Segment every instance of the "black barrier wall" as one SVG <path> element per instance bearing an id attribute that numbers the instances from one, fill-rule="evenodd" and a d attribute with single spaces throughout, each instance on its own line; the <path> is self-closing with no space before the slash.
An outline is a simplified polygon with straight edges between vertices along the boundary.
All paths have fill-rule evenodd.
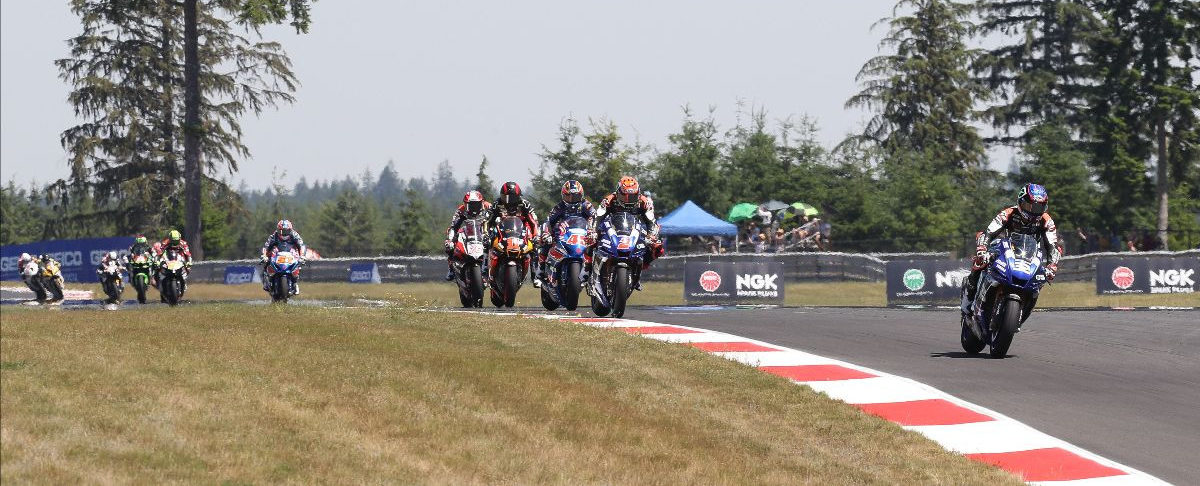
<path id="1" fill-rule="evenodd" d="M 1137 293 L 1141 294 L 1180 293 L 1196 293 L 1200 288 L 1197 283 L 1200 279 L 1196 272 L 1200 269 L 1200 254 L 1180 256 L 1158 255 L 1136 256 L 1132 255 L 1106 256 L 1097 259 L 1095 269 L 1096 294 L 1120 294 Z"/>
<path id="2" fill-rule="evenodd" d="M 886 263 L 886 288 L 888 304 L 957 304 L 960 300 L 960 291 L 962 282 L 970 273 L 969 265 L 966 261 L 948 260 L 895 260 Z"/>
<path id="3" fill-rule="evenodd" d="M 784 263 L 778 260 L 729 262 L 725 261 L 709 262 L 691 261 L 686 264 L 684 283 L 684 300 L 688 303 L 731 304 L 784 304 Z"/>

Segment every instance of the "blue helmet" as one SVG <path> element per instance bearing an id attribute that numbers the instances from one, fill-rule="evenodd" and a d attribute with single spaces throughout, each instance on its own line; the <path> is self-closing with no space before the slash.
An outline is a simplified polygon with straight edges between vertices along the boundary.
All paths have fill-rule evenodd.
<path id="1" fill-rule="evenodd" d="M 1024 218 L 1029 219 L 1039 218 L 1046 212 L 1048 205 L 1048 194 L 1046 190 L 1042 185 L 1030 183 L 1022 187 L 1017 199 L 1018 210 Z"/>

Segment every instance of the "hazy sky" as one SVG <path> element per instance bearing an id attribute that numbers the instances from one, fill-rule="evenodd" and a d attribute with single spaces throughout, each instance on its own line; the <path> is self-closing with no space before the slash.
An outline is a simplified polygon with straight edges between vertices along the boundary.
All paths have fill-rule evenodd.
<path id="1" fill-rule="evenodd" d="M 683 104 L 702 112 L 713 105 L 722 131 L 732 126 L 737 100 L 764 107 L 773 120 L 802 112 L 818 119 L 821 140 L 830 146 L 861 126 L 868 114 L 841 106 L 858 88 L 853 78 L 864 61 L 875 54 L 885 26 L 870 30 L 871 24 L 890 13 L 895 0 L 805 1 L 674 1 L 618 0 L 599 2 L 494 2 L 321 0 L 314 5 L 312 32 L 298 36 L 287 28 L 271 28 L 265 35 L 285 45 L 301 83 L 296 103 L 245 121 L 245 141 L 254 155 L 232 179 L 257 187 L 267 187 L 274 167 L 286 170 L 289 185 L 303 175 L 311 181 L 378 170 L 392 158 L 403 176 L 428 175 L 443 158 L 451 161 L 459 178 L 473 173 L 483 153 L 492 161 L 492 178 L 526 181 L 542 144 L 552 144 L 559 121 L 570 113 L 580 119 L 606 117 L 619 124 L 622 134 L 665 149 L 666 135 L 679 128 Z M 75 121 L 66 100 L 68 86 L 58 79 L 52 61 L 67 54 L 65 39 L 80 32 L 79 22 L 63 0 L 5 0 L 0 6 L 0 173 L 4 181 L 45 181 L 66 176 L 66 156 L 58 141 L 59 133 Z"/>

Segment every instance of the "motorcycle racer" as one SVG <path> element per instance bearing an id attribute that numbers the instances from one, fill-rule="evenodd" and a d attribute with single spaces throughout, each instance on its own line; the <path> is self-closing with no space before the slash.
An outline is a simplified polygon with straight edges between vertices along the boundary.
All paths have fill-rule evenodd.
<path id="1" fill-rule="evenodd" d="M 307 248 L 301 236 L 294 229 L 292 222 L 286 219 L 280 219 L 277 224 L 277 229 L 268 236 L 260 252 L 260 261 L 263 266 L 262 278 L 264 291 L 270 291 L 270 281 L 266 276 L 269 255 L 272 250 L 285 251 L 292 251 L 300 263 L 304 263 Z M 300 295 L 298 280 L 293 287 L 293 295 Z"/>
<path id="2" fill-rule="evenodd" d="M 131 258 L 137 255 L 147 253 L 151 253 L 151 248 L 146 237 L 142 234 L 138 234 L 135 238 L 135 243 L 129 248 L 128 253 L 124 259 L 124 263 L 128 264 Z"/>
<path id="3" fill-rule="evenodd" d="M 30 290 L 37 290 L 34 286 L 33 279 L 36 275 L 36 273 L 32 275 L 26 273 L 26 266 L 38 259 L 28 253 L 21 253 L 18 259 L 17 268 L 21 275 L 23 281 Z"/>
<path id="4" fill-rule="evenodd" d="M 453 257 L 455 245 L 456 233 L 465 221 L 476 220 L 486 224 L 491 212 L 492 205 L 484 199 L 483 195 L 478 191 L 472 190 L 463 195 L 463 203 L 458 206 L 447 229 L 444 244 L 444 248 L 447 255 L 448 271 L 445 279 L 451 282 L 454 278 Z"/>
<path id="5" fill-rule="evenodd" d="M 516 182 L 508 181 L 501 186 L 500 195 L 492 205 L 490 217 L 491 221 L 490 227 L 493 231 L 500 226 L 501 221 L 507 217 L 516 216 L 522 219 L 525 224 L 530 241 L 537 242 L 540 237 L 538 221 L 535 211 L 529 203 L 523 200 L 521 189 Z M 530 272 L 530 279 L 535 288 L 540 288 L 541 284 L 540 280 L 536 278 L 535 272 Z M 492 235 L 493 241 L 496 235 Z"/>
<path id="6" fill-rule="evenodd" d="M 992 239 L 1005 230 L 1017 233 L 1041 236 L 1045 252 L 1049 257 L 1049 262 L 1044 266 L 1046 282 L 1053 281 L 1061 255 L 1055 223 L 1046 211 L 1048 207 L 1048 194 L 1045 188 L 1038 184 L 1029 183 L 1022 186 L 1017 198 L 1017 204 L 1002 210 L 992 221 L 984 231 L 978 234 L 976 242 L 977 246 L 970 275 L 964 282 L 966 290 L 961 306 L 962 314 L 970 314 L 970 303 L 974 300 L 980 275 L 987 266 L 989 257 L 988 246 Z"/>
<path id="7" fill-rule="evenodd" d="M 647 243 L 650 248 L 646 253 L 643 269 L 648 268 L 650 263 L 656 258 L 664 253 L 662 244 L 658 237 L 660 231 L 660 227 L 656 220 L 652 198 L 641 192 L 639 182 L 631 176 L 623 176 L 619 181 L 615 190 L 603 199 L 596 210 L 588 234 L 588 250 L 589 258 L 597 243 L 596 226 L 610 213 L 624 212 L 633 214 L 641 219 L 647 230 Z M 640 282 L 634 282 L 634 288 L 640 290 Z M 585 271 L 584 279 L 589 277 Z"/>
<path id="8" fill-rule="evenodd" d="M 102 274 L 105 267 L 109 262 L 115 262 L 120 272 L 125 272 L 126 270 L 123 259 L 119 258 L 115 251 L 109 251 L 102 258 L 97 267 L 97 274 Z"/>
<path id="9" fill-rule="evenodd" d="M 545 274 L 545 268 L 548 252 L 554 241 L 558 236 L 558 223 L 567 218 L 575 216 L 586 219 L 590 228 L 596 213 L 592 204 L 586 198 L 582 184 L 575 180 L 567 180 L 561 188 L 561 201 L 552 208 L 543 225 L 540 246 L 538 252 L 538 259 L 537 280 L 544 280 Z"/>
<path id="10" fill-rule="evenodd" d="M 181 256 L 185 265 L 185 277 L 192 262 L 192 256 L 190 252 L 190 248 L 185 240 L 183 240 L 179 231 L 173 229 L 168 232 L 167 238 L 155 244 L 154 250 L 156 259 L 160 261 L 164 258 L 167 252 L 173 252 Z M 161 272 L 156 270 L 154 278 L 154 286 L 158 287 Z M 181 283 L 181 290 L 186 290 L 186 277 Z M 160 296 L 163 301 L 165 302 L 165 296 Z"/>

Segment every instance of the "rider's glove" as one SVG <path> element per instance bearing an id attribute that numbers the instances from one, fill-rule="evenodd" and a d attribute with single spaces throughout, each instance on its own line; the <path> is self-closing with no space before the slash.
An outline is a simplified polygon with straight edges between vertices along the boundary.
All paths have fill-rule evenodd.
<path id="1" fill-rule="evenodd" d="M 447 239 L 448 240 L 444 240 L 444 247 L 446 251 L 450 251 L 454 248 L 454 244 L 451 240 Z"/>
<path id="2" fill-rule="evenodd" d="M 1052 264 L 1045 266 L 1045 277 L 1047 282 L 1052 281 L 1057 273 L 1058 268 L 1057 264 Z"/>
<path id="3" fill-rule="evenodd" d="M 585 234 L 584 240 L 585 238 L 585 244 L 590 246 L 596 243 L 597 235 L 595 231 L 590 231 Z"/>

